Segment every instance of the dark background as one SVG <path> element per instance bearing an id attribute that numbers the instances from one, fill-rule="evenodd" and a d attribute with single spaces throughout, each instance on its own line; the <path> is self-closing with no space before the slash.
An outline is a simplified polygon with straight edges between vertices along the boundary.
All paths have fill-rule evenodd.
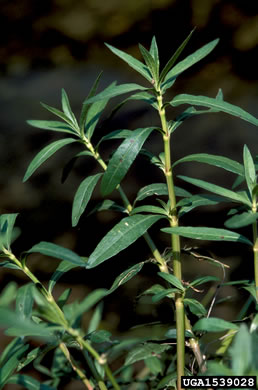
<path id="1" fill-rule="evenodd" d="M 256 1 L 190 0 L 132 0 L 123 2 L 116 0 L 87 0 L 83 1 L 61 0 L 16 0 L 10 1 L 0 0 L 0 112 L 1 118 L 0 141 L 0 213 L 20 212 L 16 223 L 22 231 L 13 248 L 17 255 L 42 240 L 50 241 L 77 251 L 80 255 L 89 256 L 101 237 L 120 219 L 117 214 L 105 212 L 91 217 L 83 216 L 75 229 L 71 227 L 71 208 L 73 197 L 81 181 L 86 175 L 98 172 L 98 167 L 88 159 L 78 161 L 66 182 L 61 184 L 62 167 L 80 149 L 70 146 L 64 148 L 42 166 L 25 185 L 22 179 L 28 164 L 36 153 L 48 143 L 63 136 L 27 126 L 26 119 L 55 119 L 40 106 L 40 101 L 60 108 L 60 95 L 62 86 L 69 95 L 73 110 L 78 115 L 91 86 L 100 71 L 104 70 L 101 89 L 113 81 L 144 83 L 140 76 L 110 52 L 103 44 L 107 42 L 141 59 L 137 46 L 139 42 L 149 49 L 152 36 L 156 36 L 160 52 L 161 64 L 165 63 L 195 26 L 196 30 L 181 59 L 215 38 L 220 37 L 220 43 L 210 55 L 181 76 L 169 94 L 170 98 L 179 93 L 203 94 L 214 98 L 221 87 L 225 100 L 240 106 L 257 117 L 258 90 L 257 85 L 258 5 Z M 172 142 L 173 161 L 188 154 L 201 152 L 225 155 L 241 162 L 244 142 L 256 156 L 257 129 L 250 124 L 223 114 L 191 119 L 175 133 Z M 155 307 L 148 301 L 136 302 L 134 297 L 157 280 L 152 276 L 155 268 L 146 265 L 142 274 L 123 287 L 107 301 L 103 325 L 114 331 L 123 331 L 135 324 L 149 319 L 169 321 L 171 316 L 166 309 Z M 149 251 L 141 238 L 138 243 L 92 271 L 73 271 L 64 277 L 56 291 L 57 297 L 70 283 L 74 284 L 74 297 L 81 298 L 94 287 L 109 287 L 116 276 L 130 265 L 150 257 Z M 252 278 L 253 268 L 251 253 L 242 245 L 204 244 L 215 257 L 231 266 L 226 279 Z M 93 140 L 97 140 L 108 130 L 123 128 L 131 129 L 158 124 L 158 116 L 141 103 L 132 101 L 114 119 L 96 130 Z M 157 169 L 148 166 L 140 156 L 122 184 L 131 201 L 141 186 L 165 180 Z M 235 178 L 221 170 L 198 164 L 184 164 L 174 172 L 196 177 L 230 187 Z M 221 227 L 227 211 L 228 205 L 218 208 L 200 209 L 181 220 L 185 224 Z M 215 314 L 230 320 L 238 311 L 246 296 L 234 288 L 225 288 L 222 294 L 233 296 L 228 302 L 218 306 Z M 46 282 L 57 264 L 56 260 L 33 254 L 27 263 L 41 280 Z M 196 273 L 200 276 L 206 273 L 221 275 L 220 271 L 186 257 L 184 261 L 184 280 L 191 280 Z M 2 269 L 0 273 L 1 289 L 12 279 L 20 285 L 28 281 L 21 273 Z M 161 251 L 170 245 L 167 236 L 158 232 L 161 225 L 151 230 Z M 160 152 L 163 144 L 154 136 L 144 145 L 154 152 Z M 97 187 L 88 211 L 100 200 L 100 193 Z M 102 151 L 106 159 L 111 151 L 108 143 Z M 172 109 L 168 111 L 169 120 L 175 116 Z M 112 108 L 116 101 L 112 100 L 107 109 Z M 251 236 L 248 228 L 244 233 Z M 199 191 L 189 186 L 192 192 Z"/>

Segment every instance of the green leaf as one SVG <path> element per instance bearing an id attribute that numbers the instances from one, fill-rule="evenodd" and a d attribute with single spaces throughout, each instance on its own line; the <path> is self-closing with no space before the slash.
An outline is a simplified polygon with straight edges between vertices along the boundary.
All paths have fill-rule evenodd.
<path id="1" fill-rule="evenodd" d="M 29 165 L 24 176 L 23 181 L 24 182 L 38 169 L 40 165 L 41 165 L 57 151 L 63 147 L 74 142 L 76 142 L 76 140 L 72 138 L 66 138 L 53 142 L 42 149 L 33 159 Z"/>
<path id="2" fill-rule="evenodd" d="M 85 123 L 87 116 L 88 111 L 90 107 L 91 106 L 87 104 L 83 104 L 80 116 L 80 126 L 81 132 L 83 132 L 85 127 Z M 100 73 L 94 82 L 94 83 L 86 99 L 86 100 L 95 95 L 101 77 L 103 73 L 103 71 L 100 72 Z"/>
<path id="3" fill-rule="evenodd" d="M 185 291 L 185 289 L 182 283 L 176 276 L 172 274 L 168 274 L 163 272 L 158 272 L 158 275 L 168 282 L 170 284 L 178 289 L 183 292 Z"/>
<path id="4" fill-rule="evenodd" d="M 74 303 L 65 305 L 63 309 L 65 315 L 68 320 L 72 321 L 72 323 L 76 322 L 78 318 L 79 318 L 85 313 L 90 310 L 93 306 L 106 296 L 108 290 L 104 289 L 96 289 L 87 295 L 85 299 L 82 302 L 75 304 Z"/>
<path id="5" fill-rule="evenodd" d="M 150 128 L 140 128 L 136 130 L 127 138 L 121 144 L 111 158 L 102 179 L 101 184 L 101 190 L 103 197 L 111 193 L 121 181 L 124 177 L 141 149 L 143 144 L 152 131 L 156 128 L 152 127 Z"/>
<path id="6" fill-rule="evenodd" d="M 67 123 L 76 131 L 77 129 L 75 130 L 73 121 L 65 114 L 61 111 L 44 103 L 41 102 L 41 104 L 44 108 L 52 113 L 62 119 Z"/>
<path id="7" fill-rule="evenodd" d="M 140 189 L 134 202 L 134 204 L 138 201 L 140 201 L 146 198 L 147 197 L 155 195 L 161 196 L 162 195 L 168 195 L 168 191 L 167 186 L 165 183 L 153 183 L 155 184 L 148 185 Z"/>
<path id="8" fill-rule="evenodd" d="M 145 363 L 147 367 L 148 367 L 151 373 L 155 375 L 162 374 L 163 370 L 163 366 L 161 361 L 159 357 L 153 356 L 152 357 L 145 359 Z"/>
<path id="9" fill-rule="evenodd" d="M 144 262 L 137 263 L 139 264 L 134 265 L 125 271 L 123 272 L 116 278 L 111 287 L 108 291 L 108 294 L 110 294 L 115 291 L 118 287 L 122 285 L 128 281 L 141 271 L 142 268 L 144 264 Z"/>
<path id="10" fill-rule="evenodd" d="M 204 96 L 197 96 L 185 94 L 180 94 L 175 97 L 170 103 L 173 107 L 183 104 L 189 104 L 193 105 L 202 106 L 214 109 L 218 111 L 224 112 L 229 114 L 240 118 L 253 124 L 257 126 L 258 124 L 258 119 L 239 107 L 226 102 L 216 98 L 211 98 Z"/>
<path id="11" fill-rule="evenodd" d="M 7 383 L 8 379 L 18 367 L 20 360 L 25 354 L 26 351 L 29 347 L 29 345 L 20 345 L 18 349 L 17 347 L 16 349 L 6 362 L 0 367 L 0 388 L 1 390 L 6 383 Z"/>
<path id="12" fill-rule="evenodd" d="M 163 69 L 160 75 L 159 81 L 159 85 L 163 82 L 168 73 L 173 66 L 176 61 L 187 44 L 191 37 L 194 31 L 193 29 L 183 42 L 172 56 L 167 63 Z"/>
<path id="13" fill-rule="evenodd" d="M 194 195 L 190 197 L 180 200 L 177 205 L 178 207 L 181 206 L 178 215 L 180 217 L 184 215 L 194 209 L 194 208 L 202 206 L 215 205 L 219 203 L 228 201 L 228 199 L 217 195 L 209 194 L 201 194 L 199 195 Z"/>
<path id="14" fill-rule="evenodd" d="M 54 333 L 58 328 L 60 331 L 60 327 L 47 327 L 45 323 L 36 323 L 27 318 L 21 318 L 17 313 L 13 312 L 9 309 L 5 308 L 0 308 L 0 325 L 4 327 L 10 328 L 6 332 L 6 334 L 14 336 L 24 336 L 40 338 L 46 338 L 53 341 Z"/>
<path id="15" fill-rule="evenodd" d="M 105 199 L 96 205 L 93 210 L 92 210 L 86 215 L 89 216 L 96 212 L 107 210 L 110 210 L 124 213 L 128 214 L 128 212 L 126 208 L 122 206 L 111 200 Z"/>
<path id="16" fill-rule="evenodd" d="M 244 212 L 241 214 L 237 214 L 232 217 L 225 222 L 225 226 L 228 228 L 232 228 L 234 229 L 239 228 L 253 224 L 258 218 L 258 213 Z"/>
<path id="17" fill-rule="evenodd" d="M 69 249 L 60 246 L 49 242 L 48 242 L 43 241 L 38 244 L 34 245 L 31 249 L 26 252 L 29 253 L 33 253 L 37 252 L 47 256 L 53 257 L 58 259 L 67 261 L 74 264 L 78 266 L 85 266 L 86 262 L 79 256 L 75 253 Z"/>
<path id="18" fill-rule="evenodd" d="M 148 68 L 149 69 L 155 83 L 155 85 L 157 85 L 159 76 L 158 73 L 158 67 L 154 59 L 150 53 L 145 48 L 145 47 L 140 44 L 139 43 L 139 48 L 146 64 Z"/>
<path id="19" fill-rule="evenodd" d="M 177 161 L 173 164 L 173 168 L 174 167 L 180 163 L 186 162 L 190 162 L 194 161 L 211 165 L 222 168 L 226 170 L 242 176 L 244 175 L 244 169 L 243 165 L 233 160 L 226 157 L 208 154 L 200 153 L 202 154 L 194 154 L 186 156 Z"/>
<path id="20" fill-rule="evenodd" d="M 256 184 L 256 172 L 254 162 L 251 154 L 247 146 L 245 144 L 244 147 L 243 157 L 244 163 L 244 169 L 246 182 L 248 187 L 251 198 L 252 198 L 253 190 Z"/>
<path id="21" fill-rule="evenodd" d="M 93 134 L 100 117 L 102 114 L 108 102 L 108 99 L 104 99 L 91 104 L 88 110 L 87 115 L 85 122 L 85 129 L 84 127 L 86 137 L 90 140 Z"/>
<path id="22" fill-rule="evenodd" d="M 194 185 L 207 190 L 223 197 L 225 197 L 240 203 L 248 205 L 250 207 L 251 205 L 250 201 L 242 194 L 232 191 L 220 186 L 198 179 L 188 177 L 179 175 L 178 177 L 187 182 Z"/>
<path id="23" fill-rule="evenodd" d="M 203 318 L 198 321 L 197 322 L 193 327 L 193 331 L 201 331 L 214 332 L 218 332 L 225 331 L 229 329 L 237 330 L 239 329 L 237 325 L 228 321 L 218 318 L 208 317 L 210 318 Z"/>
<path id="24" fill-rule="evenodd" d="M 201 277 L 196 279 L 192 282 L 191 281 L 190 286 L 197 286 L 201 284 L 213 281 L 219 281 L 221 280 L 217 277 L 213 276 L 203 276 L 205 277 Z"/>
<path id="25" fill-rule="evenodd" d="M 106 236 L 102 239 L 93 252 L 90 256 L 86 266 L 86 268 L 92 268 L 98 265 L 108 259 L 112 257 L 126 248 L 134 242 L 140 237 L 156 222 L 163 217 L 162 216 L 148 215 L 142 215 L 138 214 L 133 216 L 124 218 L 108 232 Z"/>
<path id="26" fill-rule="evenodd" d="M 174 234 L 184 237 L 202 240 L 223 241 L 228 241 L 239 242 L 247 244 L 252 246 L 253 245 L 250 240 L 243 236 L 237 233 L 228 230 L 206 227 L 185 227 L 181 226 L 179 227 L 162 228 L 161 230 L 167 233 Z"/>
<path id="27" fill-rule="evenodd" d="M 54 131 L 59 132 L 69 133 L 74 135 L 76 133 L 71 126 L 67 125 L 64 123 L 60 121 L 39 120 L 27 120 L 26 122 L 30 125 L 37 128 Z"/>
<path id="28" fill-rule="evenodd" d="M 91 197 L 93 191 L 102 173 L 101 173 L 88 177 L 82 181 L 75 195 L 72 207 L 72 226 L 74 227 L 78 224 L 79 220 L 85 209 Z"/>
<path id="29" fill-rule="evenodd" d="M 98 94 L 92 97 L 87 100 L 85 100 L 83 104 L 88 104 L 96 102 L 100 100 L 109 99 L 113 97 L 138 90 L 147 90 L 148 88 L 142 86 L 137 84 L 131 83 L 127 84 L 117 85 L 112 85 L 108 87 Z"/>
<path id="30" fill-rule="evenodd" d="M 232 360 L 232 370 L 234 375 L 245 375 L 250 369 L 252 365 L 252 342 L 251 335 L 248 330 L 246 324 L 241 324 L 238 332 L 234 339 L 232 347 L 229 350 Z"/>
<path id="31" fill-rule="evenodd" d="M 119 139 L 124 139 L 128 137 L 132 134 L 133 131 L 131 130 L 121 129 L 123 130 L 117 130 L 113 131 L 110 133 L 102 137 L 98 143 L 96 147 L 96 149 L 98 149 L 100 144 L 104 141 L 106 140 Z"/>
<path id="32" fill-rule="evenodd" d="M 199 317 L 202 317 L 206 315 L 207 313 L 206 309 L 205 308 L 201 303 L 194 299 L 190 299 L 186 298 L 184 300 L 184 305 L 189 307 L 190 311 L 194 314 Z"/>
<path id="33" fill-rule="evenodd" d="M 15 231 L 14 230 L 14 226 L 18 213 L 13 213 L 11 214 L 4 214 L 0 215 L 0 247 L 4 246 L 6 249 L 10 250 L 10 247 L 13 240 Z"/>
<path id="34" fill-rule="evenodd" d="M 58 266 L 55 271 L 52 275 L 49 282 L 49 287 L 48 289 L 51 294 L 56 283 L 65 273 L 78 266 L 79 265 L 63 260 Z"/>
<path id="35" fill-rule="evenodd" d="M 143 206 L 137 207 L 133 209 L 130 213 L 130 215 L 134 215 L 135 214 L 144 212 L 156 214 L 161 214 L 167 216 L 168 214 L 163 208 L 155 206 L 149 205 L 145 205 Z"/>
<path id="36" fill-rule="evenodd" d="M 65 90 L 63 89 L 62 88 L 61 100 L 62 104 L 62 108 L 64 113 L 74 124 L 74 125 L 78 127 L 78 125 L 75 117 L 72 111 L 67 94 Z"/>
<path id="37" fill-rule="evenodd" d="M 100 323 L 102 318 L 103 310 L 104 306 L 103 302 L 100 302 L 95 309 L 90 321 L 87 331 L 87 334 L 91 333 L 96 331 L 99 326 Z M 91 341 L 93 341 L 92 338 Z"/>
<path id="38" fill-rule="evenodd" d="M 32 289 L 33 283 L 29 283 L 19 288 L 18 291 L 16 299 L 16 311 L 22 319 L 29 318 L 31 318 L 33 303 L 34 301 L 32 293 Z"/>
<path id="39" fill-rule="evenodd" d="M 0 306 L 9 306 L 11 302 L 13 302 L 16 298 L 17 293 L 18 289 L 17 287 L 17 283 L 13 282 L 10 282 L 5 286 L 1 292 L 0 299 Z"/>
<path id="40" fill-rule="evenodd" d="M 124 365 L 129 365 L 133 364 L 138 361 L 146 359 L 152 357 L 156 355 L 157 356 L 164 352 L 165 351 L 171 346 L 167 345 L 163 345 L 149 342 L 141 345 L 138 345 L 129 352 L 125 361 Z"/>
<path id="41" fill-rule="evenodd" d="M 94 343 L 99 343 L 110 342 L 110 338 L 112 335 L 109 331 L 103 330 L 101 330 L 103 329 L 92 332 L 89 336 L 90 341 Z"/>
<path id="42" fill-rule="evenodd" d="M 141 62 L 135 58 L 128 54 L 106 43 L 104 44 L 115 54 L 123 60 L 131 67 L 139 73 L 146 79 L 151 82 L 152 77 L 151 76 L 149 72 L 147 67 Z"/>
<path id="43" fill-rule="evenodd" d="M 157 293 L 152 297 L 152 301 L 155 303 L 166 297 L 170 298 L 174 298 L 174 294 L 176 293 L 180 293 L 181 291 L 181 290 L 173 288 L 174 289 L 170 288 L 172 289 L 164 289 L 164 290 Z"/>
<path id="44" fill-rule="evenodd" d="M 40 383 L 39 381 L 32 377 L 27 375 L 19 374 L 15 374 L 17 375 L 13 375 L 8 381 L 8 383 L 16 384 L 19 385 L 23 386 L 24 389 L 33 390 L 54 390 L 57 388 L 55 387 L 51 387 L 51 386 Z"/>
<path id="45" fill-rule="evenodd" d="M 174 79 L 184 71 L 189 68 L 209 54 L 215 47 L 217 44 L 219 40 L 217 39 L 213 41 L 212 41 L 188 56 L 183 60 L 181 61 L 174 67 L 168 72 L 162 85 L 162 90 L 166 89 L 171 86 L 171 82 Z"/>
<path id="46" fill-rule="evenodd" d="M 157 68 L 158 74 L 159 72 L 159 55 L 158 48 L 156 40 L 156 38 L 154 35 L 151 42 L 150 53 L 154 60 Z"/>

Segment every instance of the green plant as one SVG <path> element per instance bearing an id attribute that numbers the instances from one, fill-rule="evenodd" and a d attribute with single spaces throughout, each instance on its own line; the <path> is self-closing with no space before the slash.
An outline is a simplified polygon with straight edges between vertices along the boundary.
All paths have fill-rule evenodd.
<path id="1" fill-rule="evenodd" d="M 258 185 L 256 179 L 257 166 L 246 145 L 242 164 L 226 157 L 201 153 L 184 157 L 174 163 L 170 139 L 183 122 L 192 116 L 222 112 L 238 117 L 257 126 L 258 120 L 244 110 L 225 101 L 221 89 L 215 98 L 182 94 L 176 96 L 170 101 L 166 101 L 166 92 L 183 72 L 210 53 L 219 41 L 214 40 L 176 64 L 178 58 L 191 37 L 192 32 L 160 71 L 158 47 L 154 36 L 149 51 L 139 44 L 144 63 L 109 45 L 109 49 L 144 77 L 149 83 L 147 87 L 133 83 L 118 85 L 114 82 L 98 94 L 99 75 L 83 105 L 79 122 L 73 113 L 66 92 L 62 90 L 62 111 L 44 104 L 43 107 L 62 120 L 54 121 L 30 120 L 29 125 L 51 131 L 65 133 L 68 137 L 53 142 L 42 149 L 31 162 L 24 176 L 24 182 L 49 158 L 63 147 L 76 142 L 81 144 L 82 150 L 75 158 L 85 157 L 94 159 L 99 166 L 101 172 L 84 178 L 75 195 L 72 207 L 72 226 L 77 225 L 89 202 L 96 185 L 100 182 L 101 192 L 104 198 L 116 191 L 121 195 L 121 205 L 107 198 L 95 208 L 94 212 L 110 209 L 121 212 L 121 219 L 103 238 L 89 257 L 80 256 L 68 249 L 49 242 L 39 242 L 18 258 L 13 253 L 10 245 L 16 234 L 15 225 L 16 214 L 5 214 L 0 217 L 2 262 L 0 266 L 22 270 L 32 282 L 19 288 L 10 283 L 1 295 L 0 323 L 7 328 L 7 333 L 16 337 L 3 353 L 1 358 L 0 385 L 1 389 L 7 383 L 18 383 L 29 389 L 43 388 L 48 389 L 58 388 L 62 378 L 73 371 L 75 376 L 80 379 L 87 389 L 150 389 L 181 388 L 180 379 L 182 375 L 217 373 L 258 375 L 257 348 L 249 352 L 244 368 L 236 357 L 245 343 L 250 344 L 257 339 L 257 316 L 253 313 L 250 332 L 246 325 L 239 326 L 238 322 L 250 322 L 246 314 L 252 302 L 257 306 L 258 294 L 258 270 L 257 205 Z M 109 331 L 99 329 L 103 307 L 102 300 L 137 274 L 149 260 L 135 264 L 117 277 L 110 289 L 97 289 L 80 302 L 67 303 L 71 290 L 67 290 L 55 301 L 52 292 L 60 277 L 75 267 L 82 267 L 84 272 L 101 264 L 127 248 L 142 236 L 151 251 L 152 263 L 156 264 L 157 282 L 143 294 L 150 295 L 155 303 L 167 297 L 171 303 L 171 328 L 157 340 L 150 337 L 113 340 Z M 205 305 L 192 297 L 191 292 L 198 286 L 208 282 L 219 282 L 223 287 L 223 280 L 207 275 L 197 278 L 189 283 L 184 282 L 181 260 L 182 251 L 196 257 L 202 257 L 225 270 L 225 265 L 212 257 L 202 256 L 190 248 L 181 249 L 180 237 L 200 240 L 229 241 L 242 243 L 253 248 L 254 266 L 254 281 L 231 282 L 240 284 L 250 293 L 250 297 L 235 323 L 210 316 L 210 312 Z M 133 93 L 112 110 L 111 116 L 115 114 L 120 107 L 131 100 L 140 100 L 151 105 L 158 115 L 161 125 L 133 130 L 115 130 L 99 139 L 96 131 L 99 119 L 110 99 L 126 93 Z M 238 176 L 231 190 L 203 180 L 180 176 L 181 180 L 213 193 L 194 195 L 174 184 L 174 171 L 179 163 L 194 162 L 209 164 L 229 171 Z M 154 166 L 158 167 L 164 175 L 164 183 L 152 183 L 137 191 L 134 202 L 130 203 L 121 185 L 126 174 L 139 153 L 144 154 Z M 225 223 L 226 228 L 217 228 L 179 225 L 179 221 L 194 208 L 207 205 L 216 205 L 223 202 L 237 203 L 229 212 L 230 217 Z M 60 263 L 51 277 L 47 289 L 28 268 L 29 255 L 34 252 L 60 259 Z M 161 229 L 170 238 L 171 248 L 170 252 L 162 255 L 148 230 L 161 219 L 165 223 Z M 203 356 L 205 349 L 205 333 L 224 332 L 220 346 L 208 362 Z M 153 132 L 158 133 L 163 141 L 163 149 L 157 157 L 143 148 L 144 143 Z M 38 369 L 44 372 L 49 378 L 44 384 L 20 373 L 21 369 L 33 361 Z M 102 158 L 100 151 L 103 143 L 115 139 L 123 140 L 106 163 Z M 187 104 L 191 105 L 173 120 L 167 121 L 167 109 Z M 97 304 L 87 330 L 82 327 L 82 316 Z M 252 241 L 233 230 L 248 225 L 252 227 Z M 43 357 L 51 352 L 53 356 L 52 367 L 43 367 L 40 363 Z M 32 337 L 41 339 L 41 345 L 32 350 L 28 340 Z M 124 362 L 114 372 L 110 367 L 122 357 Z M 80 360 L 74 358 L 71 351 L 75 348 L 82 352 Z M 144 362 L 139 372 L 134 372 L 135 362 Z M 15 299 L 16 304 L 14 312 L 10 307 Z M 197 319 L 193 327 L 189 319 Z M 176 328 L 172 325 L 174 311 Z"/>

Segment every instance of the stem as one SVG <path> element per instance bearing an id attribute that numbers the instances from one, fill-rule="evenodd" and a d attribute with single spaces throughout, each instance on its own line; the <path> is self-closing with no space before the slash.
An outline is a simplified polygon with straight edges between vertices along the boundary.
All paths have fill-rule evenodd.
<path id="1" fill-rule="evenodd" d="M 170 223 L 171 227 L 178 227 L 178 220 L 176 208 L 176 199 L 173 178 L 171 163 L 170 138 L 169 130 L 167 124 L 165 110 L 163 106 L 162 97 L 160 90 L 157 99 L 159 112 L 163 133 L 165 160 L 165 175 L 167 183 L 170 205 L 170 210 L 171 216 Z M 176 318 L 177 340 L 177 389 L 181 390 L 181 378 L 184 374 L 185 358 L 185 315 L 183 299 L 183 293 L 175 293 Z M 172 233 L 171 237 L 173 261 L 173 271 L 175 276 L 182 282 L 182 274 L 180 241 L 180 237 L 177 235 Z"/>

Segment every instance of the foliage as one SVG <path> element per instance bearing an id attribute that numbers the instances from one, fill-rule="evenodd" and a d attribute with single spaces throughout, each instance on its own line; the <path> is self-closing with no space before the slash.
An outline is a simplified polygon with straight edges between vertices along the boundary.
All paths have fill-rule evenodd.
<path id="1" fill-rule="evenodd" d="M 182 375 L 210 374 L 215 375 L 258 375 L 257 346 L 258 313 L 256 315 L 258 295 L 258 273 L 257 202 L 258 188 L 255 162 L 246 144 L 243 153 L 243 164 L 225 157 L 202 153 L 185 156 L 172 164 L 170 139 L 174 132 L 191 116 L 221 112 L 237 117 L 258 126 L 258 120 L 244 110 L 225 101 L 221 90 L 215 98 L 180 94 L 169 101 L 165 100 L 166 92 L 183 72 L 206 56 L 216 47 L 218 40 L 214 40 L 179 62 L 178 58 L 191 37 L 191 33 L 169 60 L 161 71 L 157 44 L 154 36 L 149 50 L 139 45 L 144 62 L 138 60 L 116 48 L 106 45 L 109 49 L 145 78 L 148 83 L 148 87 L 132 83 L 119 85 L 115 82 L 97 94 L 100 74 L 83 104 L 79 120 L 74 116 L 66 92 L 62 90 L 61 102 L 62 110 L 41 104 L 59 120 L 28 120 L 29 125 L 42 129 L 63 133 L 65 137 L 46 146 L 33 158 L 24 176 L 25 183 L 43 163 L 62 148 L 72 143 L 79 143 L 83 150 L 75 155 L 74 159 L 86 156 L 95 160 L 100 172 L 83 179 L 75 194 L 72 206 L 72 226 L 77 226 L 91 199 L 98 182 L 104 199 L 92 212 L 111 209 L 121 213 L 121 218 L 100 241 L 94 250 L 85 257 L 53 243 L 43 241 L 34 245 L 19 257 L 12 252 L 11 245 L 18 233 L 15 227 L 16 214 L 4 214 L 0 216 L 0 247 L 3 267 L 19 270 L 27 275 L 30 282 L 19 288 L 12 281 L 2 292 L 0 299 L 0 325 L 6 328 L 6 333 L 14 338 L 2 353 L 0 363 L 0 389 L 8 383 L 17 383 L 28 389 L 58 389 L 67 378 L 79 378 L 87 389 L 152 389 L 181 388 L 180 379 Z M 254 276 L 251 281 L 233 281 L 247 290 L 250 296 L 239 317 L 232 322 L 209 315 L 218 297 L 213 297 L 211 306 L 193 298 L 192 291 L 199 291 L 196 286 L 217 283 L 223 289 L 223 280 L 205 274 L 188 283 L 184 281 L 181 263 L 180 237 L 198 240 L 233 241 L 253 250 Z M 139 273 L 145 264 L 151 260 L 156 266 L 156 283 L 142 294 L 151 296 L 153 304 L 167 298 L 176 320 L 159 336 L 115 339 L 109 331 L 101 328 L 104 298 L 110 294 Z M 110 289 L 97 288 L 80 301 L 67 302 L 72 289 L 67 289 L 56 301 L 53 295 L 57 282 L 66 273 L 75 268 L 82 268 L 82 272 L 95 267 L 120 253 L 143 236 L 150 250 L 152 259 L 135 264 L 117 276 Z M 160 120 L 160 126 L 113 131 L 99 140 L 97 132 L 99 120 L 111 98 L 129 93 L 128 97 L 113 109 L 112 116 L 124 104 L 133 99 L 143 101 L 156 110 Z M 174 185 L 173 170 L 180 164 L 189 162 L 208 164 L 230 172 L 237 177 L 231 189 L 206 181 L 181 175 L 179 179 L 210 192 L 196 195 Z M 121 185 L 134 161 L 141 152 L 164 174 L 164 183 L 151 183 L 138 191 L 131 205 Z M 184 226 L 184 215 L 198 207 L 226 203 L 230 205 L 229 216 L 224 227 Z M 60 260 L 55 272 L 49 276 L 48 287 L 44 286 L 29 269 L 30 254 L 35 252 Z M 171 241 L 171 249 L 168 255 L 160 253 L 148 230 L 159 221 L 162 231 Z M 159 134 L 165 146 L 158 157 L 143 148 L 144 143 L 154 132 Z M 100 144 L 120 138 L 120 144 L 106 163 L 101 157 Z M 206 360 L 203 356 L 208 346 L 206 336 L 218 334 L 219 347 Z M 23 373 L 23 368 L 31 364 L 48 378 L 43 383 Z M 191 105 L 172 121 L 168 122 L 166 118 L 167 108 L 186 104 Z M 250 226 L 250 237 L 246 237 L 234 230 L 245 226 Z M 222 267 L 225 273 L 225 264 L 208 256 L 202 256 L 214 265 Z M 83 316 L 90 310 L 92 314 L 88 329 L 84 327 Z M 52 356 L 52 364 L 46 367 L 40 363 L 45 355 Z M 107 198 L 115 191 L 120 194 L 122 204 Z M 194 257 L 203 257 L 189 247 L 185 252 Z M 30 343 L 31 338 L 38 340 L 37 348 Z M 247 316 L 251 303 L 254 311 Z"/>

